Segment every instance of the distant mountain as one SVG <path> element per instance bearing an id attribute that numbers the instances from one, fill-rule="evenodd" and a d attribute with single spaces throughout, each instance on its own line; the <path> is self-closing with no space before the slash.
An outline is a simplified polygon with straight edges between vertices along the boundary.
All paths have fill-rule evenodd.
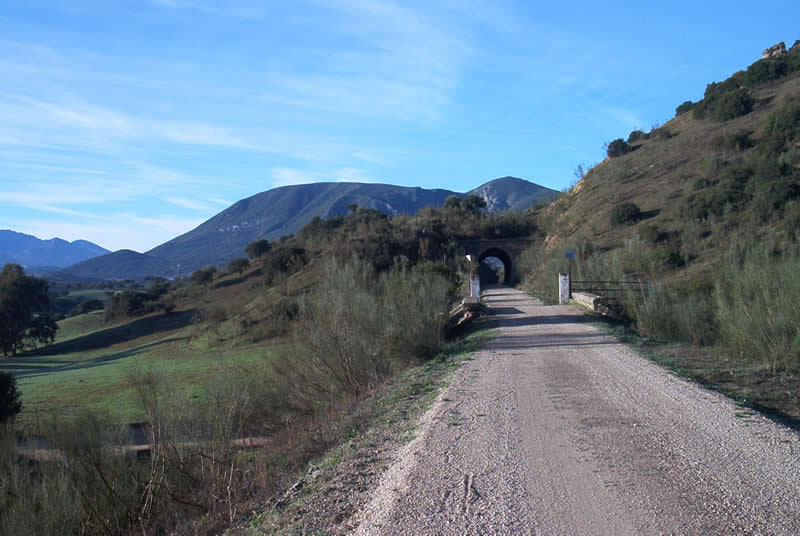
<path id="1" fill-rule="evenodd" d="M 345 215 L 349 204 L 356 204 L 363 208 L 376 209 L 393 216 L 404 214 L 412 215 L 422 208 L 430 206 L 440 207 L 451 194 L 463 197 L 469 194 L 440 189 L 428 189 L 380 184 L 348 183 L 316 183 L 281 187 L 263 192 L 237 202 L 194 229 L 142 254 L 129 251 L 105 255 L 58 272 L 55 276 L 69 278 L 74 277 L 103 279 L 126 278 L 140 278 L 146 275 L 174 276 L 178 273 L 187 274 L 207 264 L 222 265 L 239 256 L 243 256 L 246 244 L 261 238 L 273 241 L 285 235 L 295 234 L 316 216 L 326 219 L 338 215 Z M 558 192 L 517 178 L 505 177 L 490 182 L 470 192 L 487 200 L 488 208 L 493 211 L 524 210 L 543 198 L 551 198 Z"/>
<path id="2" fill-rule="evenodd" d="M 59 270 L 48 275 L 52 278 L 66 280 L 92 280 L 115 279 L 141 279 L 149 275 L 176 276 L 174 265 L 167 260 L 136 252 L 131 250 L 124 249 L 78 263 L 65 270 Z"/>
<path id="3" fill-rule="evenodd" d="M 57 238 L 42 240 L 34 236 L 7 230 L 0 230 L 0 263 L 14 262 L 27 267 L 65 267 L 95 257 L 109 253 L 109 251 L 93 243 L 83 240 L 77 240 L 70 242 Z"/>
<path id="4" fill-rule="evenodd" d="M 282 236 L 295 234 L 316 215 L 324 219 L 348 213 L 346 206 L 353 203 L 365 208 L 376 209 L 393 216 L 400 214 L 414 214 L 421 208 L 428 206 L 441 206 L 446 198 L 455 192 L 438 189 L 434 190 L 378 184 L 346 183 L 317 183 L 276 188 L 239 201 L 194 229 L 147 252 L 149 255 L 170 260 L 175 265 L 180 264 L 188 269 L 193 270 L 205 264 L 222 264 L 237 256 L 243 256 L 245 244 L 264 237 L 272 242 Z"/>
<path id="5" fill-rule="evenodd" d="M 477 195 L 486 200 L 488 210 L 494 212 L 501 212 L 506 210 L 523 211 L 534 205 L 539 201 L 553 198 L 559 192 L 522 179 L 508 176 L 490 181 L 468 192 L 467 195 Z"/>

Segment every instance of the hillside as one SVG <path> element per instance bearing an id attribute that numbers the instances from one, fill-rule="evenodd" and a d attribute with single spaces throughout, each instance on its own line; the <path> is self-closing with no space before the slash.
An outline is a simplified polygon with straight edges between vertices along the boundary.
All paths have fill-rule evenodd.
<path id="1" fill-rule="evenodd" d="M 34 236 L 7 230 L 0 230 L 0 263 L 15 262 L 28 268 L 33 267 L 65 267 L 95 257 L 109 253 L 109 251 L 93 243 L 83 240 L 77 240 L 70 242 L 57 238 L 43 240 Z"/>
<path id="2" fill-rule="evenodd" d="M 800 98 L 800 70 L 791 70 L 800 65 L 800 47 L 795 47 L 780 60 L 762 59 L 724 82 L 709 84 L 705 99 L 698 103 L 685 103 L 680 115 L 648 133 L 634 132 L 627 137 L 629 152 L 603 161 L 587 173 L 571 191 L 539 213 L 540 226 L 549 233 L 544 244 L 547 250 L 581 249 L 587 253 L 625 248 L 630 251 L 632 238 L 641 242 L 655 254 L 674 259 L 659 267 L 666 277 L 705 287 L 713 286 L 713 274 L 732 244 L 764 240 L 792 241 L 800 220 L 798 200 L 800 193 L 800 155 L 798 144 L 797 109 Z M 706 110 L 721 99 L 740 99 L 748 105 L 735 117 L 714 117 Z M 623 203 L 634 203 L 641 211 L 641 215 L 624 225 L 612 224 L 612 211 Z M 776 135 L 775 121 L 780 125 L 788 122 L 787 133 Z"/>
<path id="3" fill-rule="evenodd" d="M 465 194 L 441 189 L 428 189 L 380 184 L 345 183 L 319 183 L 281 187 L 266 191 L 239 201 L 194 229 L 145 253 L 141 263 L 131 262 L 133 251 L 122 255 L 107 255 L 54 274 L 56 278 L 69 279 L 73 278 L 112 279 L 140 278 L 149 275 L 174 276 L 178 273 L 187 274 L 207 264 L 223 265 L 235 257 L 243 256 L 245 245 L 262 237 L 273 242 L 284 236 L 295 234 L 315 217 L 326 219 L 347 214 L 347 205 L 355 204 L 363 208 L 377 210 L 390 216 L 411 215 L 426 207 L 440 207 L 450 195 L 464 196 L 474 194 L 485 198 L 491 211 L 523 210 L 544 199 L 550 199 L 558 192 L 517 178 L 505 177 L 485 184 Z"/>

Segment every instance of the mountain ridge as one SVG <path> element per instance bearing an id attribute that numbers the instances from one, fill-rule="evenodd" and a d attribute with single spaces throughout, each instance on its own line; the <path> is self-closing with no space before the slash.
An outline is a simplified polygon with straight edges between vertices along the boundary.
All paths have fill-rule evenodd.
<path id="1" fill-rule="evenodd" d="M 393 216 L 404 214 L 411 215 L 428 206 L 442 206 L 447 197 L 454 195 L 462 197 L 472 194 L 485 198 L 490 211 L 523 210 L 543 199 L 555 196 L 557 191 L 514 177 L 504 177 L 489 182 L 465 193 L 441 189 L 430 189 L 376 183 L 324 182 L 280 187 L 264 191 L 238 201 L 193 229 L 139 255 L 140 267 L 131 262 L 130 253 L 122 255 L 111 254 L 61 270 L 53 275 L 62 278 L 139 278 L 149 275 L 172 276 L 189 273 L 207 264 L 223 265 L 233 258 L 243 256 L 246 244 L 258 239 L 277 240 L 283 236 L 295 234 L 316 216 L 325 219 L 348 213 L 347 205 L 356 204 L 363 208 L 378 210 Z"/>
<path id="2" fill-rule="evenodd" d="M 77 239 L 71 242 L 59 238 L 41 239 L 36 236 L 5 229 L 0 231 L 0 261 L 4 264 L 10 262 L 21 264 L 27 268 L 34 267 L 46 267 L 63 268 L 92 258 L 110 253 L 110 251 L 89 241 Z"/>

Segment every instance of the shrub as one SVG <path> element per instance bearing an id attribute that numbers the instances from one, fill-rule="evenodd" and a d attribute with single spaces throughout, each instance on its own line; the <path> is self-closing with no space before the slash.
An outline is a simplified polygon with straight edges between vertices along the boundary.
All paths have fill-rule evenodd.
<path id="1" fill-rule="evenodd" d="M 721 341 L 724 345 L 755 361 L 759 361 L 770 372 L 795 369 L 800 363 L 800 309 L 796 306 L 800 298 L 800 272 L 796 269 L 799 255 L 795 252 L 776 257 L 771 254 L 771 247 L 765 246 L 746 252 L 741 263 L 730 266 L 718 279 L 714 294 Z"/>
<path id="2" fill-rule="evenodd" d="M 667 340 L 678 340 L 695 344 L 706 345 L 713 344 L 717 335 L 714 313 L 714 303 L 711 296 L 701 294 L 696 296 L 679 296 L 660 284 L 649 289 L 643 288 L 633 301 L 632 307 L 637 329 L 641 335 Z"/>
<path id="3" fill-rule="evenodd" d="M 16 379 L 11 373 L 0 371 L 0 425 L 15 418 L 22 408 L 22 404 L 20 400 L 20 394 L 16 386 Z"/>
<path id="4" fill-rule="evenodd" d="M 608 144 L 607 153 L 609 157 L 613 158 L 622 156 L 630 152 L 631 148 L 626 141 L 620 138 L 614 140 Z"/>
<path id="5" fill-rule="evenodd" d="M 713 104 L 711 112 L 711 117 L 718 121 L 726 121 L 750 113 L 752 110 L 755 102 L 746 89 L 738 89 L 738 90 L 724 94 Z"/>
<path id="6" fill-rule="evenodd" d="M 641 217 L 641 209 L 635 204 L 631 202 L 625 202 L 615 206 L 612 210 L 610 220 L 612 225 L 617 226 L 634 223 Z"/>
<path id="7" fill-rule="evenodd" d="M 789 141 L 797 140 L 800 136 L 800 102 L 791 102 L 782 106 L 767 116 L 763 125 L 763 130 L 766 137 L 770 138 L 770 141 L 776 149 L 782 150 Z"/>
<path id="8" fill-rule="evenodd" d="M 694 108 L 695 104 L 691 101 L 687 100 L 676 108 L 675 117 L 679 116 L 684 114 L 690 111 Z"/>
<path id="9" fill-rule="evenodd" d="M 399 269 L 379 276 L 368 262 L 353 260 L 348 262 L 332 261 L 323 282 L 300 301 L 294 332 L 296 355 L 284 357 L 276 366 L 276 374 L 284 378 L 285 396 L 290 406 L 300 411 L 314 411 L 344 397 L 359 397 L 367 393 L 392 372 L 412 361 L 432 357 L 440 351 L 443 343 L 443 330 L 449 303 L 450 280 L 427 270 L 414 271 Z"/>
<path id="10" fill-rule="evenodd" d="M 636 129 L 632 131 L 629 135 L 627 142 L 629 144 L 631 144 L 641 140 L 644 140 L 648 138 L 648 134 L 641 130 Z"/>
<path id="11" fill-rule="evenodd" d="M 271 284 L 281 278 L 290 276 L 298 271 L 308 263 L 308 257 L 305 249 L 295 247 L 281 246 L 272 250 L 265 259 L 263 271 L 265 280 L 267 284 Z"/>

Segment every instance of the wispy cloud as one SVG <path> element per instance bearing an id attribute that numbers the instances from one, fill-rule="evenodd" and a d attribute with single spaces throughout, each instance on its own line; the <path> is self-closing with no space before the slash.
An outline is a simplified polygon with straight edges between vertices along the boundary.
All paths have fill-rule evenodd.
<path id="1" fill-rule="evenodd" d="M 192 210 L 198 211 L 209 212 L 213 210 L 208 204 L 203 202 L 184 198 L 170 197 L 164 199 L 169 203 L 185 208 Z"/>
<path id="2" fill-rule="evenodd" d="M 317 181 L 317 177 L 303 170 L 288 168 L 273 168 L 271 174 L 273 187 L 312 183 Z"/>
<path id="3" fill-rule="evenodd" d="M 308 171 L 308 170 L 289 168 L 274 168 L 272 171 L 272 183 L 274 187 L 292 185 L 305 184 L 317 182 L 376 182 L 373 178 L 368 175 L 364 170 L 356 168 L 347 167 L 337 169 Z"/>

